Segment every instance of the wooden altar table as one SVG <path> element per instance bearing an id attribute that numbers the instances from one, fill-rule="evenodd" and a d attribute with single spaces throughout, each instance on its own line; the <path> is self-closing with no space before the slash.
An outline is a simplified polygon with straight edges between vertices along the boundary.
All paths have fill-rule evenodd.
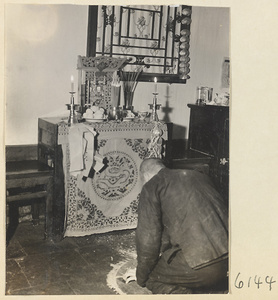
<path id="1" fill-rule="evenodd" d="M 63 236 L 81 236 L 118 230 L 137 228 L 137 208 L 141 187 L 139 176 L 139 167 L 143 159 L 150 155 L 149 146 L 151 142 L 152 133 L 156 124 L 161 134 L 158 144 L 162 146 L 162 151 L 165 155 L 164 145 L 168 138 L 167 126 L 164 122 L 152 123 L 127 121 L 119 122 L 112 121 L 106 122 L 73 124 L 87 140 L 91 137 L 94 141 L 92 150 L 92 143 L 87 143 L 83 159 L 90 162 L 93 155 L 103 158 L 103 167 L 97 172 L 93 167 L 85 172 L 71 170 L 71 155 L 76 155 L 75 147 L 69 145 L 71 128 L 61 119 L 40 118 L 39 123 L 39 141 L 40 157 L 47 158 L 57 171 L 55 175 L 54 186 L 54 201 L 58 200 L 56 208 L 61 211 L 61 204 L 64 205 L 64 217 Z M 61 188 L 64 190 L 63 202 L 61 198 Z M 50 125 L 55 123 L 55 129 Z M 61 170 L 61 160 L 62 162 L 62 173 Z"/>

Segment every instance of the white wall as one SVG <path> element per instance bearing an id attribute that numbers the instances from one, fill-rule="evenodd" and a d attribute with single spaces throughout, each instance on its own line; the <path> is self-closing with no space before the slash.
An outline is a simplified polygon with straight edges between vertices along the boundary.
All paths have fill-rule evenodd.
<path id="1" fill-rule="evenodd" d="M 42 116 L 49 115 L 57 115 L 61 112 L 67 113 L 64 105 L 69 102 L 70 76 L 75 75 L 77 85 L 77 74 L 76 69 L 77 55 L 86 55 L 87 18 L 88 6 L 70 5 L 7 5 L 5 22 L 6 38 L 6 144 L 37 144 L 37 119 Z M 224 8 L 193 7 L 190 48 L 190 78 L 186 84 L 158 84 L 159 102 L 164 106 L 167 98 L 172 109 L 169 118 L 175 124 L 173 138 L 187 138 L 188 134 L 189 110 L 186 104 L 195 102 L 196 92 L 196 86 L 201 85 L 213 87 L 215 92 L 220 91 L 221 79 L 221 70 L 224 57 L 229 57 L 229 10 Z M 135 91 L 134 100 L 135 110 L 148 110 L 148 103 L 152 103 L 152 94 L 155 86 L 151 83 L 139 83 Z M 159 117 L 163 120 L 164 114 L 159 110 Z"/>
<path id="2" fill-rule="evenodd" d="M 66 110 L 65 104 L 69 102 L 70 78 L 73 74 L 77 81 L 77 56 L 86 54 L 87 23 L 88 15 L 88 6 L 70 5 L 17 5 L 11 4 L 6 6 L 5 14 L 6 46 L 6 144 L 37 144 L 37 127 L 38 117 L 48 114 L 54 114 Z"/>
<path id="3" fill-rule="evenodd" d="M 221 89 L 221 74 L 223 61 L 225 57 L 229 57 L 229 9 L 225 8 L 215 8 L 193 7 L 190 43 L 190 78 L 186 84 L 174 84 L 170 85 L 162 83 L 158 84 L 159 101 L 164 107 L 167 97 L 172 110 L 170 117 L 170 121 L 174 123 L 173 138 L 180 139 L 188 137 L 189 112 L 188 103 L 194 103 L 196 100 L 196 87 L 199 85 L 212 87 L 214 90 L 214 94 Z M 146 84 L 140 83 L 137 87 L 136 93 L 134 99 L 134 105 L 141 110 L 146 110 L 148 107 L 147 103 L 151 103 L 152 99 L 152 93 L 154 90 L 154 85 L 150 83 Z M 163 119 L 164 114 L 160 111 L 158 114 L 161 119 Z"/>

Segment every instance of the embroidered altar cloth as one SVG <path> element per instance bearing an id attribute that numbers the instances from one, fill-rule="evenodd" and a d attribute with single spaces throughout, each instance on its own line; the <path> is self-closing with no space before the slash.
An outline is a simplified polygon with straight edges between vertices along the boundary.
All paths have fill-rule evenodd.
<path id="1" fill-rule="evenodd" d="M 117 230 L 136 228 L 137 224 L 137 213 L 138 201 L 141 189 L 141 184 L 139 178 L 139 168 L 143 159 L 147 157 L 150 151 L 148 147 L 151 143 L 152 134 L 154 127 L 159 129 L 161 133 L 159 144 L 167 139 L 167 127 L 165 123 L 125 122 L 118 123 L 110 121 L 108 122 L 86 124 L 82 123 L 73 125 L 75 126 L 74 134 L 79 131 L 83 133 L 85 128 L 89 127 L 94 130 L 85 131 L 86 132 L 96 132 L 96 136 L 91 134 L 91 139 L 94 139 L 94 148 L 92 154 L 92 146 L 88 148 L 91 152 L 87 152 L 86 146 L 81 149 L 86 150 L 82 154 L 84 159 L 88 162 L 93 162 L 96 157 L 103 157 L 103 167 L 100 171 L 99 168 L 94 169 L 94 162 L 90 172 L 85 171 L 86 177 L 81 169 L 80 172 L 71 172 L 71 159 L 72 155 L 76 155 L 74 147 L 70 146 L 71 134 L 72 128 L 67 126 L 65 123 L 60 123 L 58 129 L 58 143 L 62 145 L 63 155 L 63 165 L 65 180 L 65 231 L 64 236 L 83 236 L 98 233 L 102 233 Z M 86 139 L 86 144 L 92 145 L 92 141 L 88 141 L 88 133 Z"/>

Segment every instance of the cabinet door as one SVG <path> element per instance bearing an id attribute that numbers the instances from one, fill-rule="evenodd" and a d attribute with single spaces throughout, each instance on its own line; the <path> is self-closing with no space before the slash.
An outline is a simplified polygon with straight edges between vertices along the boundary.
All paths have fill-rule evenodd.
<path id="1" fill-rule="evenodd" d="M 224 117 L 223 135 L 221 141 L 218 160 L 218 171 L 219 185 L 221 189 L 221 192 L 225 200 L 228 202 L 229 194 L 229 117 L 228 115 Z"/>
<path id="2" fill-rule="evenodd" d="M 220 148 L 222 144 L 223 134 L 223 110 L 217 107 L 195 106 L 191 106 L 190 120 L 189 131 L 189 145 L 190 149 L 198 151 L 214 157 L 219 157 Z"/>
<path id="3" fill-rule="evenodd" d="M 225 199 L 228 202 L 229 175 L 229 107 L 207 106 L 188 105 L 191 109 L 190 115 L 189 136 L 189 149 L 197 151 L 206 154 L 212 157 L 210 165 L 210 175 L 218 189 Z"/>
<path id="4" fill-rule="evenodd" d="M 221 140 L 219 152 L 219 158 L 223 160 L 223 162 L 221 163 L 225 164 L 225 160 L 228 161 L 229 159 L 229 116 L 226 114 L 223 119 L 223 128 Z"/>

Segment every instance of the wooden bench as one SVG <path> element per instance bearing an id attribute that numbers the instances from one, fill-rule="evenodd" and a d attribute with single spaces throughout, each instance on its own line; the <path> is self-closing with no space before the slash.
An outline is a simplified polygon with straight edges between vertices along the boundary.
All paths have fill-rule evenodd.
<path id="1" fill-rule="evenodd" d="M 11 158 L 6 148 L 6 203 L 9 207 L 9 225 L 7 229 L 6 236 L 7 243 L 9 242 L 15 231 L 18 224 L 19 214 L 18 210 L 19 206 L 32 205 L 32 212 L 33 224 L 38 224 L 39 220 L 39 204 L 43 198 L 45 201 L 45 238 L 52 236 L 52 217 L 53 195 L 53 169 L 47 165 L 40 162 L 30 155 L 24 155 L 21 157 L 25 160 L 19 160 L 17 156 L 15 160 L 9 161 Z M 20 146 L 13 146 L 12 153 L 14 148 Z"/>
<path id="2" fill-rule="evenodd" d="M 172 158 L 170 168 L 177 169 L 191 169 L 200 171 L 208 175 L 209 175 L 209 168 L 211 160 L 210 156 L 195 152 L 191 150 L 186 150 L 180 157 Z"/>

